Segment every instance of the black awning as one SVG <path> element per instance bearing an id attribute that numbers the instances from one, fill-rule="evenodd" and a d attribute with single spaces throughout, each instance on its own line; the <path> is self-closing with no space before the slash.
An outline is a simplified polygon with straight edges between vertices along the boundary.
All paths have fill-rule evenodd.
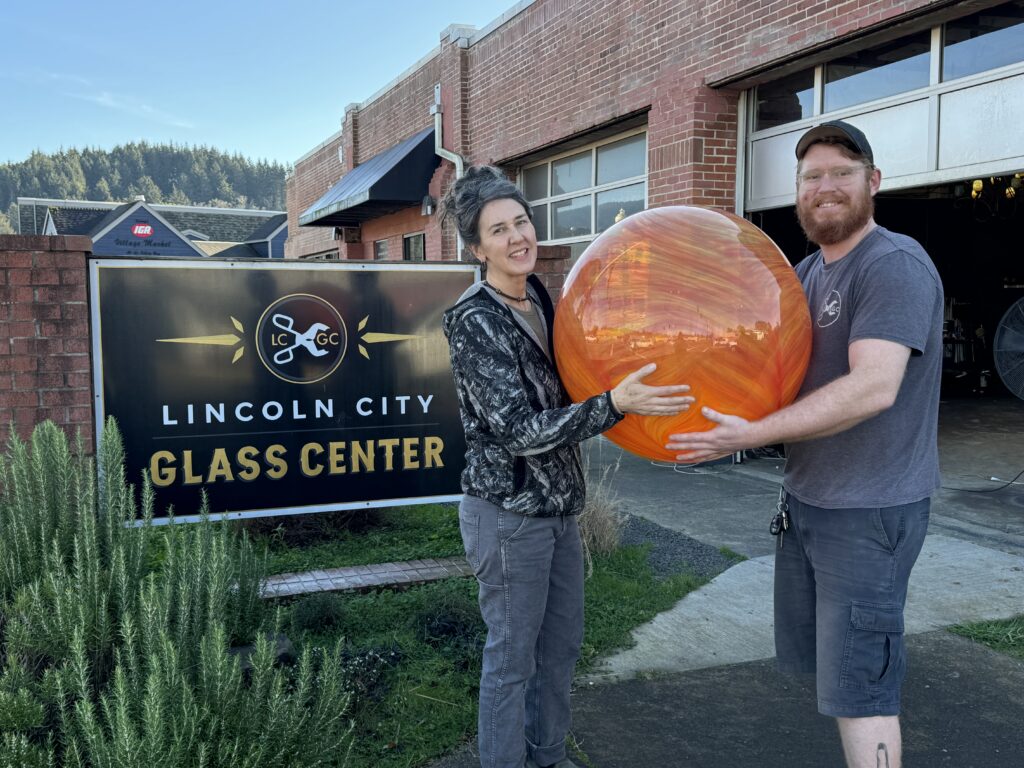
<path id="1" fill-rule="evenodd" d="M 299 225 L 346 227 L 357 226 L 364 221 L 398 211 L 420 203 L 425 195 L 431 178 L 440 161 L 434 150 L 434 129 L 430 127 L 366 161 L 341 178 L 334 186 L 299 217 Z"/>

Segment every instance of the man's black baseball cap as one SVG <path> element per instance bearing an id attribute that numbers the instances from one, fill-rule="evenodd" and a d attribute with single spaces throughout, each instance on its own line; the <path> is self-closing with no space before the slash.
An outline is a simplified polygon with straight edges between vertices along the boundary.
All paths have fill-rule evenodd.
<path id="1" fill-rule="evenodd" d="M 800 138 L 796 147 L 796 155 L 798 159 L 802 159 L 807 150 L 814 144 L 826 138 L 838 138 L 851 149 L 866 158 L 869 163 L 873 164 L 873 153 L 867 138 L 861 130 L 846 122 L 837 120 L 826 122 L 810 129 Z"/>

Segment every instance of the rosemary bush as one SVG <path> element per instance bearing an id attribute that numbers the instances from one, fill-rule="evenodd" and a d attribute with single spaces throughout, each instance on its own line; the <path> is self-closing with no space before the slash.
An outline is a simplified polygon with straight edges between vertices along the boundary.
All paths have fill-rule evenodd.
<path id="1" fill-rule="evenodd" d="M 96 473 L 79 440 L 73 452 L 63 432 L 49 421 L 37 426 L 28 445 L 14 436 L 0 462 L 0 735 L 0 766 L 68 766 L 96 768 L 194 768 L 342 765 L 349 740 L 349 693 L 341 647 L 303 654 L 293 669 L 275 665 L 276 618 L 267 614 L 260 599 L 265 562 L 244 533 L 236 537 L 230 526 L 209 521 L 157 531 L 151 524 L 155 495 L 144 478 L 139 505 L 124 475 L 123 443 L 113 421 L 104 428 Z M 251 671 L 244 675 L 230 645 L 255 642 Z M 153 566 L 152 549 L 160 550 Z"/>

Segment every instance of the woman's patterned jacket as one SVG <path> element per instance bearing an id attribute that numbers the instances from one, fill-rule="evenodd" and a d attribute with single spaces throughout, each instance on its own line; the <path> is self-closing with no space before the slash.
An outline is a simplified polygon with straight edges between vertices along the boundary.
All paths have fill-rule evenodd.
<path id="1" fill-rule="evenodd" d="M 582 513 L 586 487 L 577 443 L 609 429 L 623 417 L 612 408 L 609 392 L 572 404 L 554 367 L 551 338 L 553 311 L 548 293 L 535 275 L 529 275 L 527 291 L 541 308 L 547 337 L 542 341 L 484 282 L 474 284 L 443 316 L 443 329 L 449 342 L 453 374 L 467 443 L 466 466 L 460 481 L 464 492 L 525 516 L 550 516 Z"/>

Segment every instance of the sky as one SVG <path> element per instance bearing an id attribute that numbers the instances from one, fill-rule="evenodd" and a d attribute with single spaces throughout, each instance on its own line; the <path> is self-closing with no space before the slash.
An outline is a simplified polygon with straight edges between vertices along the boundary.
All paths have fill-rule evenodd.
<path id="1" fill-rule="evenodd" d="M 309 0 L 294 3 L 280 0 L 176 0 L 172 2 L 52 0 L 43 6 L 32 3 L 2 3 L 0 16 L 0 163 L 21 161 L 36 149 L 46 152 L 90 146 L 104 149 L 138 140 L 209 146 L 248 157 L 291 163 L 340 129 L 345 105 L 364 101 L 437 46 L 442 31 L 451 24 L 469 24 L 481 29 L 514 5 L 516 0 Z"/>

